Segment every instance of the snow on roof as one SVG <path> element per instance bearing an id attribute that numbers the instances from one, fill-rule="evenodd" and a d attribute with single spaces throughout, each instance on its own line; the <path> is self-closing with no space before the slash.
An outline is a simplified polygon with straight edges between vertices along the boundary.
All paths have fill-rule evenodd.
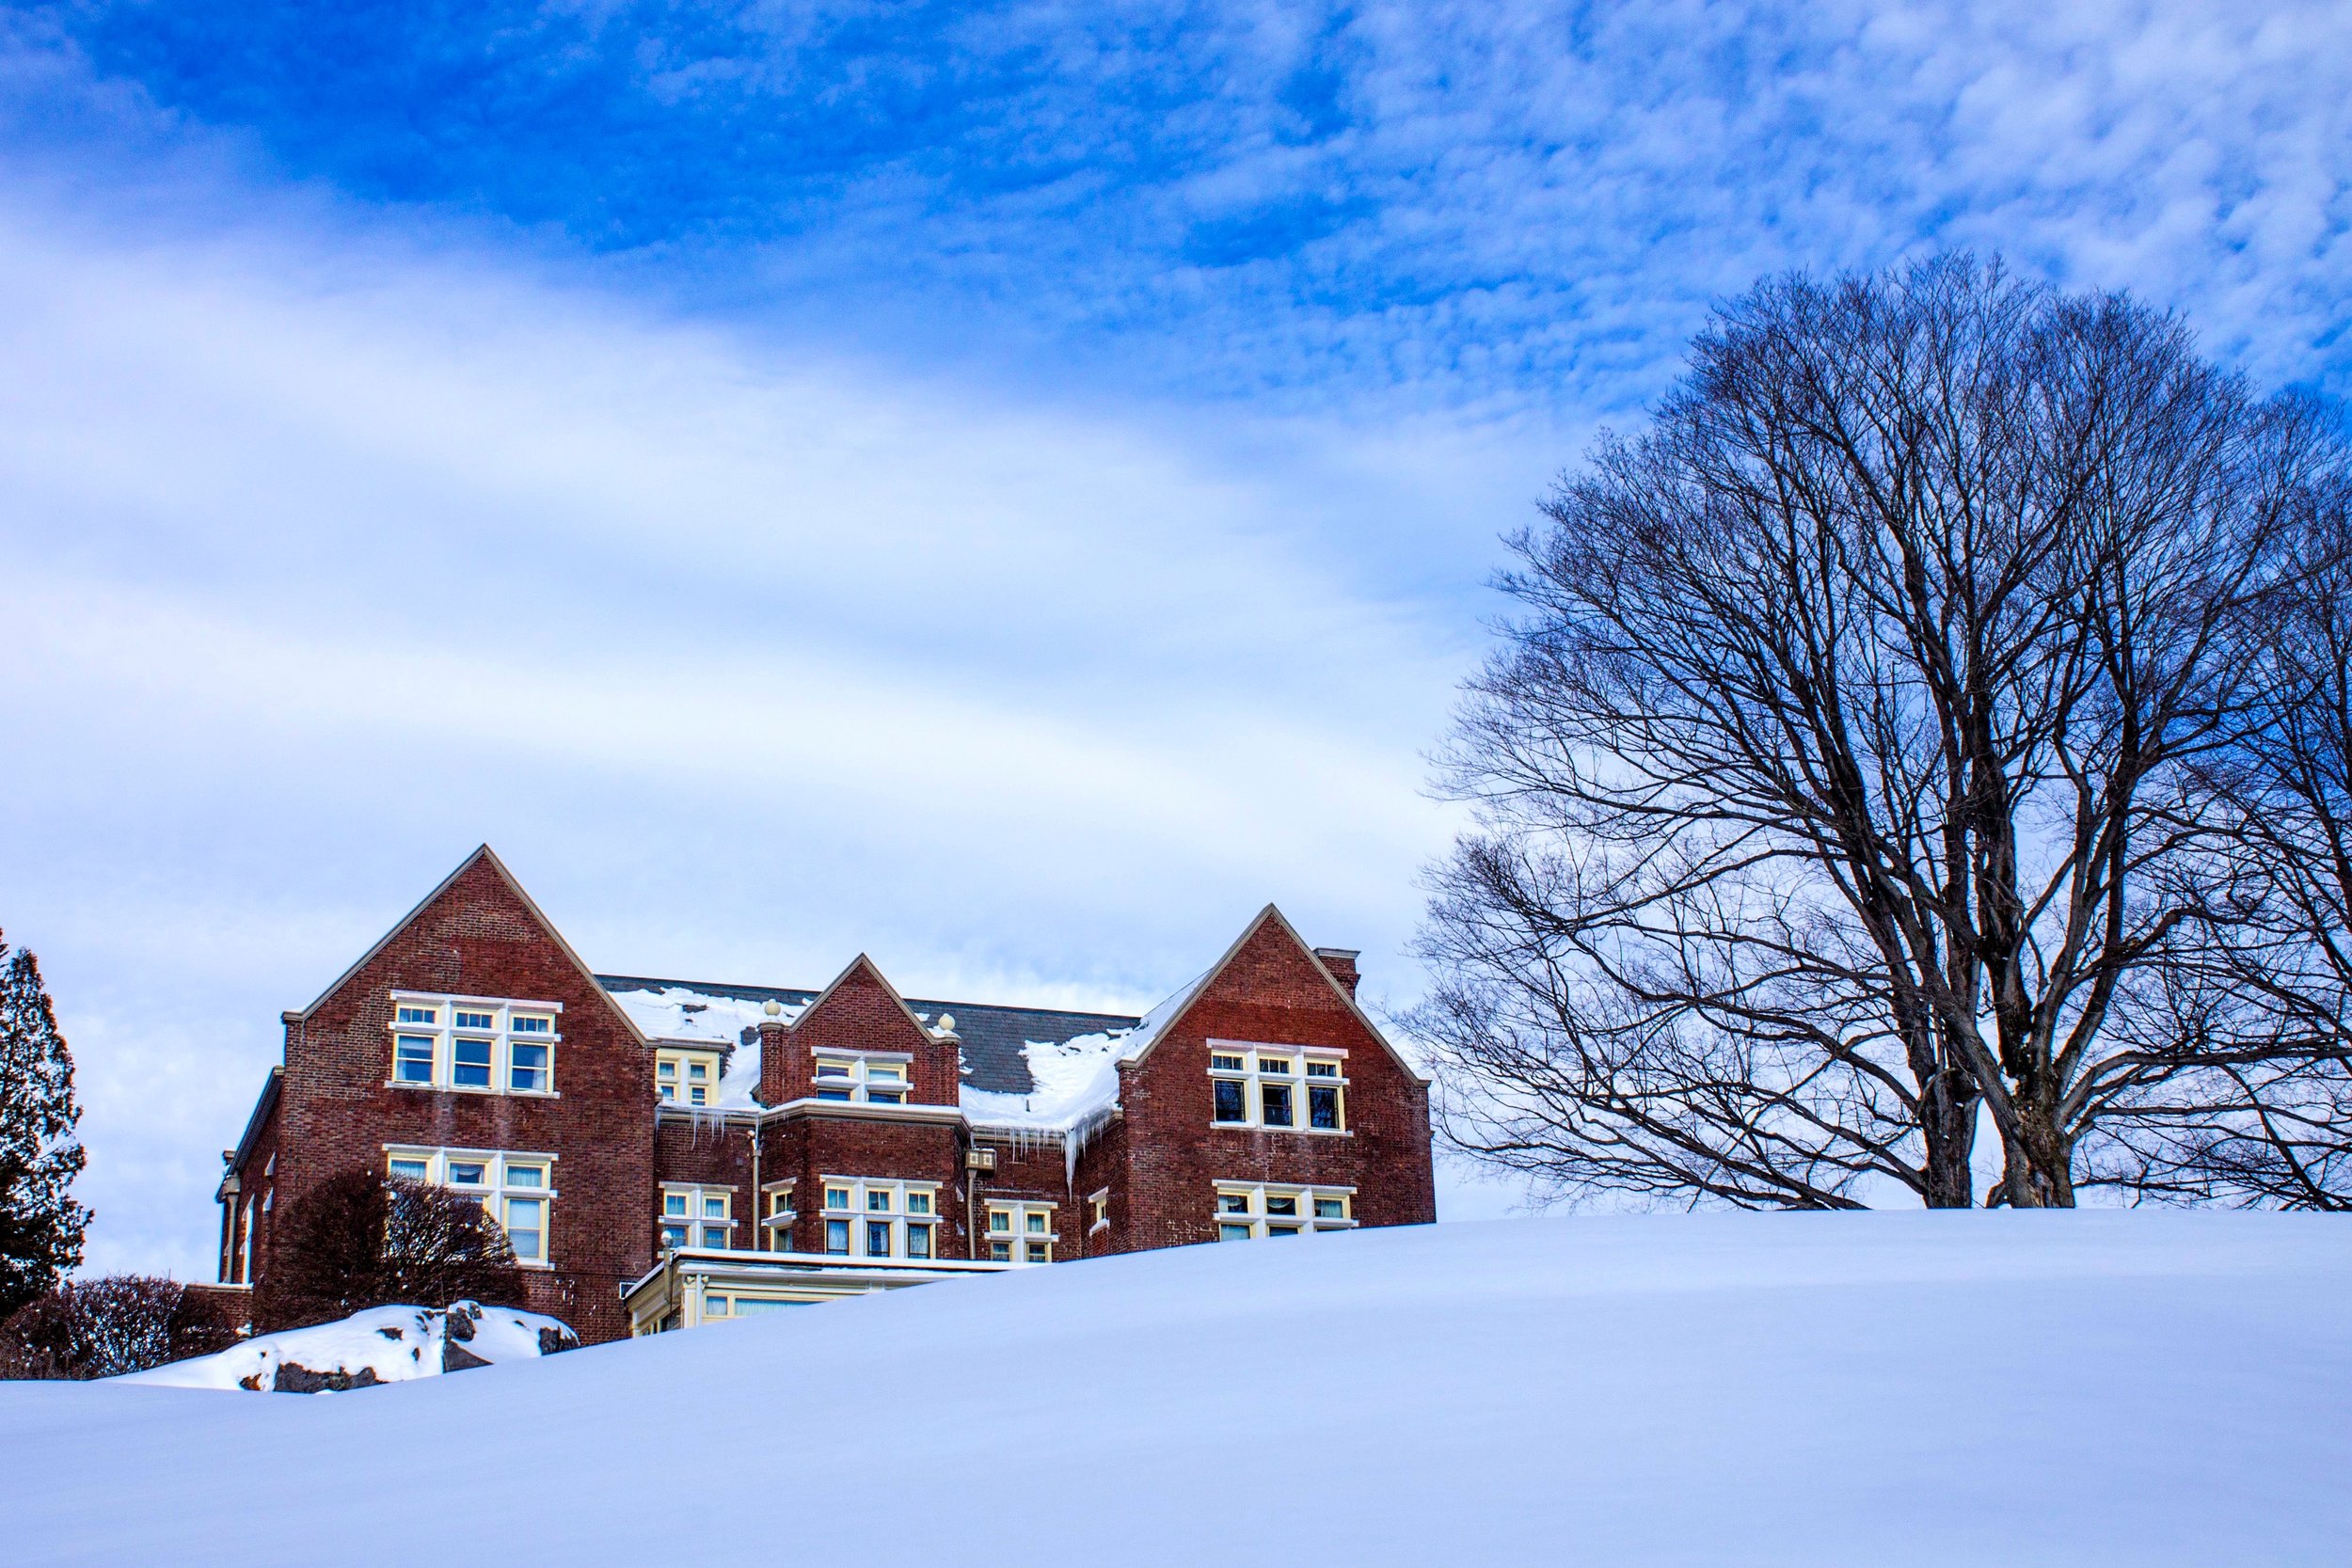
<path id="1" fill-rule="evenodd" d="M 1126 1015 L 908 998 L 908 1006 L 926 1028 L 936 1028 L 942 1016 L 953 1016 L 961 1044 L 963 1106 L 976 1120 L 997 1125 L 1067 1131 L 1106 1108 L 1116 1094 L 1116 1076 L 1106 1062 L 1149 1031 L 1168 1003 L 1141 1020 Z M 818 993 L 803 989 L 703 983 L 604 974 L 598 980 L 648 1038 L 732 1051 L 711 1109 L 754 1109 L 761 1062 L 757 1025 L 767 1020 L 766 1003 L 777 1002 L 782 1022 L 796 1022 Z M 1190 996 L 1198 979 L 1169 1002 Z"/>
<path id="2" fill-rule="evenodd" d="M 165 1386 L 230 1390 L 323 1392 L 437 1376 L 447 1370 L 538 1356 L 577 1346 L 577 1336 L 557 1319 L 515 1308 L 467 1303 L 444 1310 L 405 1306 L 374 1307 L 336 1322 L 254 1337 L 215 1354 L 186 1359 L 109 1381 Z"/>
<path id="3" fill-rule="evenodd" d="M 961 1090 L 961 1106 L 974 1126 L 1071 1136 L 1080 1141 L 1115 1107 L 1119 1086 L 1117 1063 L 1136 1059 L 1184 1007 L 1207 976 L 1204 973 L 1149 1011 L 1132 1028 L 1117 1028 L 1059 1040 L 1025 1041 L 1022 1053 L 1035 1088 L 1025 1093 L 989 1090 L 967 1085 Z"/>

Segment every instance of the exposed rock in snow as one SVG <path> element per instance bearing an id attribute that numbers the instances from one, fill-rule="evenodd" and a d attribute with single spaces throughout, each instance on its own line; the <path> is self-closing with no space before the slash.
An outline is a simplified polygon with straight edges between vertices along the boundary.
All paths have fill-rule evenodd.
<path id="1" fill-rule="evenodd" d="M 174 1386 L 302 1393 L 340 1392 L 548 1354 L 578 1347 L 578 1337 L 557 1319 L 516 1309 L 459 1301 L 445 1310 L 401 1306 L 373 1308 L 334 1323 L 259 1336 L 215 1354 L 172 1363 L 110 1381 Z"/>

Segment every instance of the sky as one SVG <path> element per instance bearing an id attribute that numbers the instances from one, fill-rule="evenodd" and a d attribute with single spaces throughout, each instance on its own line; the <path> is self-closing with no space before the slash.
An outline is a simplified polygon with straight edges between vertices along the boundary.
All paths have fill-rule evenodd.
<path id="1" fill-rule="evenodd" d="M 1427 788 L 1427 754 L 1493 631 L 1502 541 L 1603 427 L 1637 428 L 1714 301 L 1780 269 L 1866 269 L 1964 245 L 2068 289 L 2123 289 L 2184 314 L 2208 352 L 2267 387 L 2352 391 L 2352 8 L 2316 3 L 1309 6 L 500 4 L 263 8 L 176 2 L 0 7 L 0 932 L 39 954 L 78 1064 L 92 1267 L 209 1275 L 218 1166 L 279 1048 L 278 1012 L 306 1004 L 478 842 L 491 842 L 594 966 L 672 977 L 818 986 L 863 949 L 911 995 L 1140 1009 L 1189 979 L 1270 899 L 1315 942 L 1362 947 L 1369 1001 L 1410 1004 L 1420 873 L 1462 824 Z M 1441 1213 L 1496 1213 L 1514 1194 L 1450 1172 Z"/>

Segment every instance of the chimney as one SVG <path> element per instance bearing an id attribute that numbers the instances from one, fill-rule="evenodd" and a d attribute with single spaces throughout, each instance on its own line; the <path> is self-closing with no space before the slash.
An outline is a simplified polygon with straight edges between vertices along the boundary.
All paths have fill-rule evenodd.
<path id="1" fill-rule="evenodd" d="M 1318 947 L 1313 950 L 1317 958 L 1351 998 L 1356 997 L 1359 974 L 1358 961 L 1361 950 Z"/>
<path id="2" fill-rule="evenodd" d="M 780 1103 L 788 1097 L 785 1080 L 785 1053 L 787 1026 L 781 1017 L 783 1009 L 779 1002 L 771 998 L 764 1004 L 762 1020 L 757 1026 L 761 1053 L 758 1091 L 754 1098 L 762 1104 Z"/>

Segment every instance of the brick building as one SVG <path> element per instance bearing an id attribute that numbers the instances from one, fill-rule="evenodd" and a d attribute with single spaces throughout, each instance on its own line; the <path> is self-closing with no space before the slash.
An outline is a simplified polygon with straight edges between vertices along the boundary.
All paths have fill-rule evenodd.
<path id="1" fill-rule="evenodd" d="M 485 846 L 305 1009 L 284 1014 L 285 1042 L 221 1183 L 220 1280 L 246 1288 L 267 1275 L 274 1212 L 316 1181 L 358 1166 L 480 1194 L 527 1265 L 533 1308 L 565 1319 L 592 1342 L 940 1277 L 1163 1246 L 1434 1220 L 1427 1086 L 1355 1004 L 1356 953 L 1309 946 L 1270 905 L 1202 974 L 1143 1018 L 903 998 L 862 954 L 820 991 L 594 974 Z"/>

